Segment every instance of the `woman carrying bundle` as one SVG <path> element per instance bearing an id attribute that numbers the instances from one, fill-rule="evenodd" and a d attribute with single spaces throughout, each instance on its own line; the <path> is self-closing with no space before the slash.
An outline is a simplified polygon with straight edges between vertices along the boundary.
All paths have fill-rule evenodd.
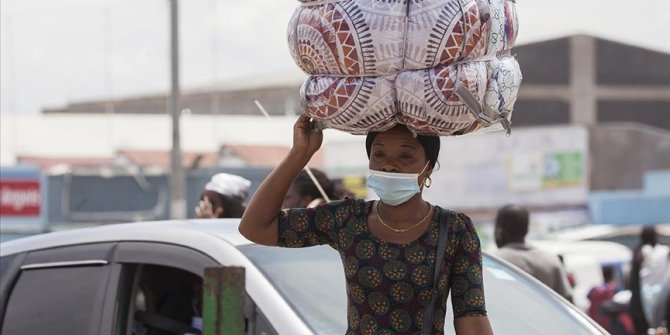
<path id="1" fill-rule="evenodd" d="M 414 136 L 405 126 L 399 125 L 387 131 L 367 134 L 366 143 L 370 173 L 368 184 L 380 197 L 381 201 L 368 201 L 347 199 L 326 203 L 310 209 L 281 209 L 283 200 L 293 180 L 321 146 L 322 135 L 304 114 L 294 125 L 293 146 L 285 158 L 264 181 L 257 190 L 242 218 L 239 229 L 244 236 L 259 244 L 294 248 L 328 244 L 340 253 L 344 262 L 348 299 L 348 334 L 443 334 L 447 295 L 451 293 L 456 335 L 488 335 L 493 333 L 486 314 L 484 298 L 480 244 L 473 225 L 466 215 L 437 207 L 422 199 L 422 188 L 431 186 L 430 176 L 437 162 L 440 144 L 439 137 Z"/>

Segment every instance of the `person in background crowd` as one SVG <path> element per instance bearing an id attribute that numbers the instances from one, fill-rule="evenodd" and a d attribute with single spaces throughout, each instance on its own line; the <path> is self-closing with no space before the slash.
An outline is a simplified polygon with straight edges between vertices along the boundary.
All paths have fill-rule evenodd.
<path id="1" fill-rule="evenodd" d="M 610 266 L 606 266 L 602 268 L 604 283 L 592 288 L 587 295 L 590 302 L 590 306 L 588 310 L 588 315 L 605 329 L 610 329 L 609 320 L 607 316 L 603 314 L 600 309 L 601 305 L 604 301 L 611 300 L 618 291 L 617 285 L 614 279 L 614 269 Z"/>
<path id="2" fill-rule="evenodd" d="M 670 332 L 670 282 L 669 280 L 666 284 L 666 291 L 665 289 L 666 295 L 665 304 L 663 307 L 659 306 L 659 312 L 662 317 L 664 317 L 666 334 Z"/>
<path id="3" fill-rule="evenodd" d="M 614 310 L 613 308 L 605 306 L 613 306 L 612 300 L 619 291 L 615 279 L 614 267 L 610 266 L 606 266 L 602 268 L 604 283 L 593 288 L 589 292 L 587 296 L 591 304 L 588 310 L 588 315 L 604 328 L 609 331 L 612 335 L 631 335 L 635 331 L 630 317 L 625 309 Z"/>
<path id="4" fill-rule="evenodd" d="M 498 247 L 497 255 L 515 265 L 539 280 L 570 301 L 572 301 L 572 291 L 562 264 L 557 256 L 529 245 L 525 243 L 525 239 L 529 226 L 529 212 L 524 208 L 513 205 L 508 205 L 501 208 L 498 212 L 495 221 L 495 226 L 494 230 L 495 240 Z"/>
<path id="5" fill-rule="evenodd" d="M 657 329 L 657 335 L 665 334 L 669 334 L 670 322 L 670 269 L 666 274 L 665 282 L 659 296 L 658 302 L 654 308 L 654 317 L 657 321 L 659 325 Z M 668 256 L 670 257 L 670 253 Z"/>
<path id="6" fill-rule="evenodd" d="M 210 181 L 205 185 L 205 189 L 200 198 L 199 205 L 195 208 L 196 218 L 240 218 L 244 212 L 245 208 L 244 204 L 247 198 L 249 189 L 251 182 L 245 178 L 235 175 L 224 173 L 218 173 L 212 177 Z"/>
<path id="7" fill-rule="evenodd" d="M 294 180 L 284 198 L 282 209 L 293 208 L 313 208 L 321 204 L 326 202 L 318 187 L 310 177 L 306 170 L 302 170 Z M 327 177 L 325 173 L 317 169 L 312 168 L 310 170 L 322 188 L 329 200 L 338 200 L 339 198 L 335 192 L 335 184 Z"/>
<path id="8" fill-rule="evenodd" d="M 245 178 L 235 175 L 224 173 L 219 173 L 214 175 L 206 185 L 195 211 L 197 218 L 241 218 L 245 210 L 245 202 L 247 198 L 251 182 Z M 193 285 L 193 299 L 191 303 L 194 314 L 190 325 L 197 330 L 202 330 L 202 281 Z M 183 335 L 191 335 L 195 333 L 186 333 Z"/>
<path id="9" fill-rule="evenodd" d="M 354 199 L 356 198 L 355 194 L 348 190 L 344 183 L 343 179 L 335 179 L 333 180 L 334 186 L 334 193 L 337 198 L 338 199 L 342 199 L 349 198 Z"/>
<path id="10" fill-rule="evenodd" d="M 637 334 L 646 334 L 650 327 L 655 328 L 661 325 L 662 320 L 655 318 L 654 309 L 666 301 L 660 301 L 664 282 L 669 278 L 670 266 L 670 252 L 668 246 L 658 244 L 656 231 L 654 226 L 647 226 L 642 229 L 640 244 L 634 249 L 630 277 L 630 281 L 631 291 L 630 312 Z"/>

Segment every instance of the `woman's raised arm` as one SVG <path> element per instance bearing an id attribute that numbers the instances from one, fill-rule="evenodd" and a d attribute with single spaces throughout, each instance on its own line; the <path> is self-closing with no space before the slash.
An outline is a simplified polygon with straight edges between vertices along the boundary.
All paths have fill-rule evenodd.
<path id="1" fill-rule="evenodd" d="M 304 168 L 314 154 L 321 146 L 323 137 L 322 133 L 315 128 L 315 124 L 305 115 L 301 115 L 295 123 L 293 131 L 293 145 L 286 157 L 281 162 L 268 176 L 261 184 L 254 194 L 240 221 L 239 232 L 248 239 L 259 244 L 275 246 L 278 239 L 278 216 L 285 196 L 291 184 L 300 171 Z"/>

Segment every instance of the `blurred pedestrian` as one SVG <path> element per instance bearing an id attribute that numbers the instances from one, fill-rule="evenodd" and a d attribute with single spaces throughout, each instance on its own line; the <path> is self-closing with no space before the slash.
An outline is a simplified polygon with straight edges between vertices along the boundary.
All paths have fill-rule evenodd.
<path id="1" fill-rule="evenodd" d="M 205 185 L 205 189 L 201 195 L 199 203 L 195 210 L 196 218 L 240 218 L 244 212 L 245 208 L 245 204 L 251 182 L 245 178 L 235 175 L 224 173 L 218 173 L 212 177 L 210 181 Z"/>
<path id="2" fill-rule="evenodd" d="M 251 182 L 245 178 L 236 175 L 224 173 L 219 173 L 214 175 L 206 185 L 199 202 L 195 209 L 196 218 L 241 218 L 245 210 L 245 203 L 248 196 L 249 189 Z M 202 283 L 198 283 L 193 285 L 193 299 L 192 304 L 195 315 L 192 317 L 191 326 L 200 330 L 202 329 Z"/>
<path id="3" fill-rule="evenodd" d="M 670 277 L 666 277 L 665 284 L 664 282 L 663 288 L 659 296 L 658 302 L 654 309 L 654 317 L 660 327 L 657 328 L 657 334 L 668 334 L 670 327 Z"/>
<path id="4" fill-rule="evenodd" d="M 590 302 L 590 306 L 588 310 L 588 314 L 590 317 L 604 328 L 610 330 L 609 318 L 600 310 L 601 304 L 606 301 L 611 300 L 618 291 L 618 287 L 614 279 L 614 268 L 610 266 L 604 266 L 602 270 L 604 281 L 603 283 L 594 287 L 588 292 L 587 297 Z"/>
<path id="5" fill-rule="evenodd" d="M 591 318 L 613 335 L 630 335 L 634 333 L 634 328 L 630 316 L 627 312 L 626 307 L 621 308 L 613 302 L 615 295 L 620 291 L 615 279 L 615 268 L 611 266 L 603 266 L 602 271 L 604 280 L 603 284 L 596 286 L 590 290 L 587 296 L 590 302 L 588 314 Z"/>
<path id="6" fill-rule="evenodd" d="M 313 208 L 321 204 L 326 202 L 326 200 L 316 184 L 309 175 L 306 170 L 303 169 L 294 180 L 284 198 L 282 209 L 293 208 Z M 335 192 L 335 184 L 329 179 L 325 173 L 312 167 L 310 170 L 323 191 L 328 200 L 338 200 L 339 198 Z"/>
<path id="7" fill-rule="evenodd" d="M 354 199 L 356 198 L 355 194 L 348 189 L 345 185 L 343 179 L 339 178 L 340 179 L 335 179 L 333 180 L 334 186 L 334 194 L 338 199 L 342 199 L 349 198 Z"/>
<path id="8" fill-rule="evenodd" d="M 513 205 L 508 205 L 501 208 L 498 212 L 495 221 L 495 240 L 498 247 L 497 255 L 520 268 L 545 284 L 570 301 L 572 301 L 572 291 L 563 267 L 557 255 L 546 252 L 530 245 L 525 242 L 525 238 L 528 232 L 529 224 L 529 214 L 526 208 Z"/>
<path id="9" fill-rule="evenodd" d="M 670 247 L 658 244 L 656 231 L 654 226 L 647 226 L 642 229 L 640 243 L 634 250 L 630 278 L 630 282 L 632 294 L 630 306 L 630 313 L 633 319 L 637 334 L 647 334 L 648 328 L 655 328 L 660 326 L 663 320 L 659 318 L 655 317 L 654 309 L 659 305 L 666 302 L 662 300 L 662 294 L 664 290 L 664 286 L 670 277 L 670 265 L 669 261 Z"/>

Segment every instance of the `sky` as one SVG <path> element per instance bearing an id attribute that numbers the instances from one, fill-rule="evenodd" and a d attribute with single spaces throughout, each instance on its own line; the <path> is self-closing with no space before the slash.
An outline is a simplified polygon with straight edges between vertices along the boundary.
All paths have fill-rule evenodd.
<path id="1" fill-rule="evenodd" d="M 169 89 L 169 13 L 167 0 L 1 0 L 0 5 L 0 115 L 36 115 L 44 108 L 56 108 L 75 102 L 163 93 Z M 298 4 L 297 0 L 189 0 L 180 2 L 180 30 L 181 86 L 184 91 L 216 87 L 224 88 L 231 83 L 240 80 L 301 76 L 300 72 L 290 57 L 286 40 L 286 29 L 290 16 Z M 670 0 L 648 0 L 644 2 L 617 0 L 517 0 L 520 27 L 517 45 L 579 33 L 587 34 L 663 52 L 670 53 Z"/>

